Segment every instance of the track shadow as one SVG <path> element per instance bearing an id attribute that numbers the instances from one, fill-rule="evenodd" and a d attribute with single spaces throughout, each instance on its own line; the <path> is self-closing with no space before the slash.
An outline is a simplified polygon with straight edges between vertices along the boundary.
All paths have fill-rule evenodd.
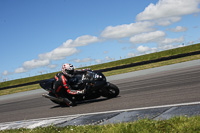
<path id="1" fill-rule="evenodd" d="M 107 98 L 100 98 L 98 99 L 94 99 L 82 101 L 78 101 L 77 104 L 87 104 L 97 102 L 105 101 L 106 100 L 110 100 Z"/>
<path id="2" fill-rule="evenodd" d="M 77 106 L 81 105 L 93 103 L 100 102 L 112 99 L 115 99 L 113 98 L 97 98 L 99 99 L 94 99 L 82 101 L 77 101 Z M 51 109 L 58 108 L 69 108 L 69 106 L 63 105 L 56 104 L 58 105 L 51 107 Z M 118 96 L 115 98 L 119 97 L 121 96 Z M 72 106 L 75 107 L 76 107 L 76 106 Z"/>
<path id="3" fill-rule="evenodd" d="M 58 104 L 57 105 L 50 108 L 50 109 L 59 108 L 65 108 L 70 107 L 66 105 L 62 105 Z"/>

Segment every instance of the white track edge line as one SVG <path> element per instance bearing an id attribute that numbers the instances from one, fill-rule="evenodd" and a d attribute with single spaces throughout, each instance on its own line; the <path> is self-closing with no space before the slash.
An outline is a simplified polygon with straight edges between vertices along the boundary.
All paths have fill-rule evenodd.
<path id="1" fill-rule="evenodd" d="M 51 119 L 57 119 L 69 117 L 77 117 L 75 118 L 82 116 L 92 115 L 101 114 L 111 113 L 124 112 L 133 111 L 142 110 L 151 109 L 155 109 L 169 107 L 185 106 L 191 105 L 195 105 L 200 104 L 200 101 L 198 102 L 183 103 L 177 104 L 172 104 L 166 105 L 154 106 L 146 107 L 136 108 L 128 109 L 116 110 L 108 111 L 100 112 L 88 113 L 82 114 L 68 115 L 64 116 L 50 117 L 44 118 L 32 119 L 28 120 L 16 121 L 10 122 L 0 123 L 1 124 L 17 123 L 22 122 L 37 121 L 47 120 L 48 118 L 48 120 Z"/>

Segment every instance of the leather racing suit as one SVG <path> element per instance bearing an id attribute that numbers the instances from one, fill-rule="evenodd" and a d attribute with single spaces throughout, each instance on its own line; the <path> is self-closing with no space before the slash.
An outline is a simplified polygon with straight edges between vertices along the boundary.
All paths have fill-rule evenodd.
<path id="1" fill-rule="evenodd" d="M 86 92 L 85 88 L 84 90 L 75 90 L 70 86 L 69 81 L 70 77 L 65 76 L 63 73 L 57 73 L 55 76 L 55 81 L 53 85 L 53 89 L 56 96 L 59 97 L 67 97 L 65 96 L 67 91 L 67 94 L 71 95 L 84 94 L 85 94 L 85 90 Z M 76 74 L 81 73 L 85 73 L 89 70 L 91 69 L 83 69 L 81 70 L 75 70 L 74 73 Z"/>

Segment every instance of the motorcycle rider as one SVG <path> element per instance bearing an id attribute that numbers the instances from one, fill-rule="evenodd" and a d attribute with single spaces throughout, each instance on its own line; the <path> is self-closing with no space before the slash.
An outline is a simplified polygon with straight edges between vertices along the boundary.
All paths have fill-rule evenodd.
<path id="1" fill-rule="evenodd" d="M 65 103 L 69 106 L 75 106 L 76 104 L 75 100 L 73 96 L 78 95 L 82 95 L 86 93 L 86 88 L 82 90 L 75 90 L 70 86 L 69 82 L 70 78 L 72 78 L 74 75 L 74 73 L 85 73 L 89 70 L 91 69 L 74 70 L 74 69 L 73 65 L 65 63 L 66 64 L 63 64 L 61 69 L 62 73 L 57 73 L 55 76 L 55 81 L 53 85 L 53 89 L 56 96 L 57 97 L 59 98 L 60 97 L 64 98 Z M 66 95 L 67 93 L 68 97 L 66 99 Z"/>

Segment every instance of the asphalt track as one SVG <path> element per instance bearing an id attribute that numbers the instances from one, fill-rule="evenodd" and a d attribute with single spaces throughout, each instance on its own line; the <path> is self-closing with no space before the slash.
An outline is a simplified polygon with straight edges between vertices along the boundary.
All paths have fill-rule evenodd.
<path id="1" fill-rule="evenodd" d="M 120 88 L 120 93 L 119 97 L 107 100 L 107 99 L 102 98 L 95 100 L 80 103 L 75 107 L 60 107 L 53 103 L 49 100 L 42 97 L 41 95 L 43 92 L 30 95 L 25 95 L 19 98 L 19 97 L 12 98 L 6 99 L 0 99 L 0 123 L 7 122 L 25 120 L 59 116 L 79 114 L 108 111 L 117 110 L 146 107 L 166 105 L 183 103 L 196 102 L 200 101 L 200 64 L 198 65 L 191 66 L 193 65 L 178 68 L 161 71 L 159 72 L 160 68 L 151 69 L 155 71 L 140 75 L 128 76 L 125 75 L 125 77 L 121 76 L 120 77 L 110 81 L 115 84 Z M 184 66 L 185 64 L 180 65 Z"/>

